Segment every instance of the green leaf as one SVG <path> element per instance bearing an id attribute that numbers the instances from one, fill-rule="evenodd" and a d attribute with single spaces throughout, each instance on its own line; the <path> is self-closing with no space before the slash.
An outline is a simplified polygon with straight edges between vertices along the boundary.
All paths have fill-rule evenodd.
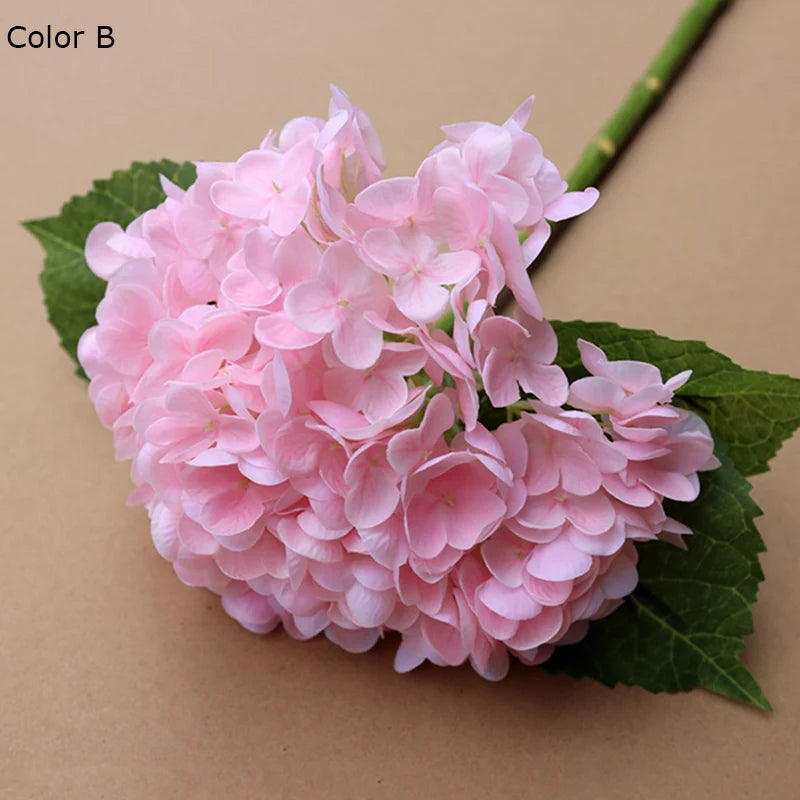
<path id="1" fill-rule="evenodd" d="M 737 469 L 746 476 L 768 471 L 768 463 L 786 439 L 800 426 L 800 380 L 788 376 L 744 369 L 727 357 L 699 341 L 670 339 L 648 330 L 625 329 L 613 323 L 573 321 L 552 323 L 559 340 L 558 362 L 572 381 L 587 374 L 581 365 L 576 341 L 582 337 L 602 348 L 610 359 L 631 359 L 648 361 L 657 365 L 666 378 L 686 369 L 693 369 L 692 379 L 677 393 L 676 404 L 692 409 L 705 418 L 715 435 L 727 443 L 730 456 Z"/>
<path id="2" fill-rule="evenodd" d="M 185 189 L 194 182 L 196 175 L 194 165 L 190 163 L 177 164 L 168 160 L 147 163 L 135 163 L 127 170 L 114 172 L 109 179 L 95 181 L 93 189 L 87 195 L 74 197 L 62 206 L 60 216 L 24 222 L 23 226 L 39 240 L 46 252 L 45 266 L 40 278 L 50 321 L 59 333 L 62 346 L 77 363 L 77 343 L 83 331 L 95 324 L 95 310 L 105 291 L 106 284 L 89 270 L 84 257 L 84 246 L 87 235 L 98 222 L 111 221 L 125 227 L 138 216 L 162 202 L 165 198 L 158 176 L 162 175 Z"/>
<path id="3" fill-rule="evenodd" d="M 695 503 L 666 503 L 667 513 L 692 528 L 694 535 L 687 537 L 688 551 L 663 542 L 647 542 L 638 546 L 640 582 L 637 588 L 610 617 L 591 623 L 587 637 L 579 644 L 558 648 L 546 666 L 548 670 L 593 678 L 611 687 L 616 684 L 639 685 L 653 692 L 686 690 L 698 685 L 767 711 L 771 705 L 740 659 L 745 637 L 753 631 L 751 609 L 763 576 L 757 555 L 766 548 L 752 520 L 762 512 L 749 496 L 750 486 L 720 449 L 721 468 L 701 475 L 702 491 Z"/>

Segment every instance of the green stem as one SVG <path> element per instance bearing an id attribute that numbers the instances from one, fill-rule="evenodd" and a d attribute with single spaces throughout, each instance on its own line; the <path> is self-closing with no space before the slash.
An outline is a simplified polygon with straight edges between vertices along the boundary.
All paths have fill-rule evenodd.
<path id="1" fill-rule="evenodd" d="M 633 87 L 619 108 L 587 145 L 579 161 L 568 177 L 569 190 L 580 191 L 591 185 L 596 185 L 615 163 L 631 139 L 652 113 L 702 42 L 721 13 L 731 4 L 732 0 L 694 0 L 653 61 Z M 546 254 L 565 227 L 566 223 L 556 225 L 546 248 L 528 269 L 540 268 Z M 505 288 L 498 298 L 495 309 L 501 314 L 513 301 L 513 296 Z"/>
<path id="2" fill-rule="evenodd" d="M 640 126 L 656 107 L 664 92 L 668 90 L 682 68 L 704 38 L 720 13 L 730 4 L 731 0 L 695 0 L 680 21 L 652 63 L 639 80 L 634 84 L 626 98 L 614 114 L 586 147 L 578 163 L 569 175 L 568 180 L 570 190 L 582 190 L 591 185 L 607 170 Z"/>

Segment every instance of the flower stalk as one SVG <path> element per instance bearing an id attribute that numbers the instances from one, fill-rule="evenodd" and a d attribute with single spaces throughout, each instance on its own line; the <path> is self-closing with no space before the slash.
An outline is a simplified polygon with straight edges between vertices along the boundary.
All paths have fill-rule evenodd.
<path id="1" fill-rule="evenodd" d="M 622 103 L 611 117 L 586 146 L 577 164 L 568 177 L 569 191 L 578 191 L 599 183 L 616 162 L 624 150 L 675 82 L 682 70 L 707 36 L 715 22 L 733 0 L 694 0 L 652 62 L 632 87 Z M 536 258 L 535 267 L 540 268 L 550 248 L 567 227 L 567 221 L 553 225 L 553 231 L 545 250 Z M 497 313 L 503 313 L 514 300 L 506 288 L 499 296 L 496 306 Z M 527 272 L 532 273 L 534 265 L 530 265 Z"/>

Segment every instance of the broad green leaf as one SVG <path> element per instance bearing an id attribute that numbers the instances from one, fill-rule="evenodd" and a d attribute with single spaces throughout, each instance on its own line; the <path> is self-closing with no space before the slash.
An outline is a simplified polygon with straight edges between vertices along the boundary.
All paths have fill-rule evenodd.
<path id="1" fill-rule="evenodd" d="M 546 668 L 578 677 L 591 677 L 607 685 L 638 685 L 654 692 L 687 690 L 697 685 L 765 710 L 772 707 L 740 659 L 745 637 L 753 631 L 751 609 L 762 574 L 757 555 L 766 548 L 752 520 L 762 512 L 749 496 L 750 486 L 723 453 L 720 469 L 702 474 L 702 493 L 694 503 L 668 503 L 667 512 L 693 529 L 686 552 L 661 541 L 638 545 L 640 582 L 633 594 L 610 617 L 591 623 L 587 637 L 579 644 L 558 648 Z"/>
<path id="2" fill-rule="evenodd" d="M 87 235 L 98 222 L 111 221 L 125 227 L 138 216 L 162 202 L 165 197 L 159 182 L 159 174 L 186 189 L 195 179 L 195 167 L 190 163 L 177 164 L 166 159 L 158 162 L 135 163 L 127 170 L 114 172 L 109 179 L 95 181 L 93 189 L 85 195 L 74 197 L 63 206 L 58 217 L 23 222 L 23 226 L 39 240 L 46 252 L 45 266 L 40 278 L 50 321 L 59 333 L 62 345 L 77 363 L 77 342 L 85 330 L 95 324 L 95 310 L 105 291 L 106 284 L 89 270 L 84 257 L 84 246 Z"/>
<path id="3" fill-rule="evenodd" d="M 727 357 L 699 341 L 670 339 L 648 330 L 625 329 L 611 322 L 552 322 L 559 339 L 558 361 L 572 381 L 586 374 L 581 364 L 576 341 L 582 337 L 602 348 L 610 359 L 631 359 L 648 361 L 657 365 L 665 378 L 687 369 L 693 369 L 692 379 L 678 392 L 676 403 L 692 409 L 705 418 L 715 435 L 727 443 L 730 456 L 737 469 L 744 475 L 753 475 L 769 470 L 768 463 L 786 439 L 800 426 L 800 380 L 789 376 L 744 369 Z"/>

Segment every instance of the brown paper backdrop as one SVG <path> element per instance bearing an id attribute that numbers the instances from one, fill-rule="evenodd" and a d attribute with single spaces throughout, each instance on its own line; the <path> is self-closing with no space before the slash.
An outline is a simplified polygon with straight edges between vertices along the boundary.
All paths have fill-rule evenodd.
<path id="1" fill-rule="evenodd" d="M 322 639 L 301 644 L 282 634 L 257 638 L 228 619 L 212 595 L 182 586 L 151 547 L 144 510 L 124 508 L 128 466 L 112 464 L 110 443 L 46 321 L 37 280 L 42 253 L 16 220 L 55 213 L 63 200 L 133 159 L 232 159 L 292 115 L 325 112 L 328 80 L 343 86 L 379 126 L 393 174 L 411 171 L 438 136 L 438 124 L 477 117 L 500 121 L 532 90 L 538 94 L 533 129 L 565 172 L 666 35 L 688 1 L 360 0 L 273 2 L 54 2 L 5 0 L 0 16 L 0 152 L 3 304 L 0 338 L 3 479 L 0 485 L 0 795 L 4 798 L 495 798 L 799 798 L 800 544 L 795 510 L 800 438 L 783 448 L 771 473 L 754 481 L 769 553 L 746 660 L 776 707 L 774 714 L 757 713 L 705 692 L 662 697 L 517 669 L 501 685 L 488 684 L 465 669 L 424 668 L 407 677 L 392 673 L 393 640 L 362 656 L 347 655 Z M 792 0 L 739 1 L 719 26 L 683 80 L 605 186 L 600 205 L 574 228 L 535 283 L 549 317 L 609 319 L 679 337 L 701 337 L 749 367 L 800 373 L 797 320 L 800 273 L 797 254 L 800 5 Z M 4 43 L 8 26 L 114 27 L 116 47 L 98 52 L 87 40 L 77 51 L 13 50 Z"/>

